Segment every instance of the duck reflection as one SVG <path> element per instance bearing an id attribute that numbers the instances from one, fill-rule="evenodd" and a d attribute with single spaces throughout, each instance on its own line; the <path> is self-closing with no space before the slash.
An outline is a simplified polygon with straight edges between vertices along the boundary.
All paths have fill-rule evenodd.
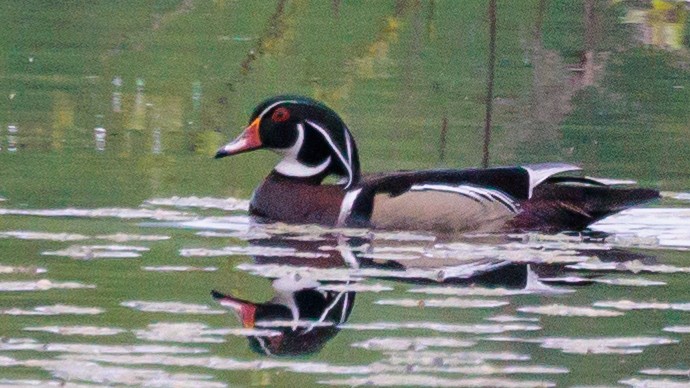
<path id="1" fill-rule="evenodd" d="M 278 264 L 286 266 L 285 275 L 274 279 L 272 285 L 274 297 L 264 302 L 255 302 L 238 298 L 213 290 L 212 295 L 221 305 L 232 310 L 245 328 L 261 328 L 271 330 L 272 334 L 248 336 L 250 348 L 258 353 L 273 356 L 292 356 L 310 354 L 320 351 L 327 342 L 339 332 L 338 325 L 346 322 L 351 314 L 355 300 L 355 292 L 346 289 L 352 281 L 338 282 L 320 281 L 300 271 L 290 271 L 290 267 L 297 268 L 345 268 L 349 265 L 340 252 L 334 251 L 313 258 L 296 256 L 255 256 L 254 261 L 261 264 Z M 297 249 L 298 252 L 312 251 L 318 249 L 315 242 L 298 241 L 287 239 L 272 238 L 251 241 L 252 245 L 272 248 L 289 246 Z M 344 290 L 328 290 L 331 285 L 341 286 Z"/>
<path id="2" fill-rule="evenodd" d="M 461 256 L 455 251 L 448 255 L 439 255 L 439 241 L 435 240 L 425 249 L 414 250 L 416 255 L 396 258 L 395 254 L 376 254 L 382 252 L 403 252 L 410 249 L 410 243 L 403 241 L 381 241 L 370 238 L 346 238 L 336 235 L 320 235 L 316 238 L 297 235 L 281 235 L 249 241 L 252 247 L 263 247 L 267 253 L 280 252 L 273 255 L 257 255 L 253 257 L 254 264 L 243 268 L 254 275 L 272 279 L 273 296 L 269 301 L 259 302 L 243 299 L 214 290 L 211 295 L 223 306 L 233 311 L 244 328 L 267 329 L 266 335 L 253 335 L 248 337 L 251 349 L 261 354 L 273 356 L 291 356 L 311 354 L 319 351 L 339 333 L 339 325 L 347 322 L 353 310 L 356 291 L 362 289 L 367 278 L 417 284 L 445 284 L 460 287 L 487 287 L 538 293 L 548 292 L 559 293 L 565 291 L 561 286 L 584 286 L 592 284 L 602 272 L 578 272 L 577 281 L 568 273 L 575 273 L 568 266 L 569 262 L 543 263 L 513 261 L 505 251 L 492 257 L 490 253 L 475 254 L 471 245 L 463 245 L 462 249 L 470 258 Z M 653 257 L 620 249 L 594 249 L 590 247 L 574 253 L 585 259 L 594 257 L 603 262 L 623 262 L 636 260 L 646 263 L 654 263 Z M 515 251 L 515 255 L 526 257 L 524 251 Z M 477 249 L 487 245 L 477 244 Z"/>

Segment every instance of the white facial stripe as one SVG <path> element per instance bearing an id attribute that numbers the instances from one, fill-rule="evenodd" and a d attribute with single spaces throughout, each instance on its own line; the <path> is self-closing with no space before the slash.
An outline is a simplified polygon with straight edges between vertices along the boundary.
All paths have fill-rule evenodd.
<path id="1" fill-rule="evenodd" d="M 298 161 L 298 155 L 304 141 L 304 127 L 301 123 L 297 125 L 297 130 L 298 136 L 293 146 L 287 149 L 275 149 L 275 151 L 283 155 L 283 159 L 276 165 L 275 170 L 283 175 L 295 177 L 308 177 L 317 175 L 326 170 L 332 160 L 330 156 L 322 163 L 316 166 L 307 166 Z"/>
<path id="2" fill-rule="evenodd" d="M 272 353 L 268 348 L 266 345 L 266 343 L 265 338 L 258 336 L 255 337 L 259 343 L 260 346 L 265 353 L 265 354 L 270 356 Z"/>
<path id="3" fill-rule="evenodd" d="M 323 312 L 319 318 L 319 320 L 312 323 L 305 331 L 306 334 L 315 328 L 317 324 L 324 323 L 329 313 L 337 304 L 346 292 L 340 292 L 337 296 L 327 307 Z M 345 308 L 347 306 L 344 306 L 344 310 Z"/>
<path id="4" fill-rule="evenodd" d="M 345 300 L 343 304 L 343 308 L 341 310 L 341 315 L 340 319 L 339 324 L 341 324 L 345 323 L 347 318 L 346 313 L 350 303 L 349 293 L 345 293 Z"/>
<path id="5" fill-rule="evenodd" d="M 351 161 L 345 158 L 341 152 L 335 144 L 326 130 L 317 124 L 309 120 L 305 120 L 308 124 L 321 133 L 345 167 L 347 171 L 348 175 L 348 182 L 346 188 L 352 183 L 353 178 L 353 174 L 351 165 Z M 346 133 L 346 140 L 348 137 Z"/>
<path id="6" fill-rule="evenodd" d="M 346 141 L 347 157 L 350 167 L 352 164 L 352 151 L 351 138 L 349 134 L 347 128 L 344 132 L 345 137 Z"/>
<path id="7" fill-rule="evenodd" d="M 276 149 L 276 151 L 284 155 L 285 158 L 293 159 L 296 160 L 299 152 L 303 144 L 305 135 L 304 134 L 304 128 L 301 123 L 297 125 L 297 138 L 294 143 L 290 148 L 284 149 Z"/>
<path id="8" fill-rule="evenodd" d="M 277 106 L 281 104 L 288 103 L 292 103 L 297 104 L 297 101 L 293 100 L 282 100 L 272 104 L 262 111 L 258 116 L 258 118 L 262 119 L 265 114 L 272 109 Z"/>
<path id="9" fill-rule="evenodd" d="M 336 226 L 340 227 L 344 226 L 346 220 L 351 213 L 352 207 L 356 199 L 360 193 L 362 189 L 359 189 L 347 192 L 341 204 L 339 215 Z"/>

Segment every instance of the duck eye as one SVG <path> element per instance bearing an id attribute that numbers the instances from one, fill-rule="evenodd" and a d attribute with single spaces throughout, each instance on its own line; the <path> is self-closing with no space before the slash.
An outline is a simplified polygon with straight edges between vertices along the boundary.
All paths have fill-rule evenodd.
<path id="1" fill-rule="evenodd" d="M 273 113 L 271 117 L 273 122 L 283 122 L 287 121 L 290 117 L 290 113 L 288 109 L 283 107 L 278 107 Z"/>

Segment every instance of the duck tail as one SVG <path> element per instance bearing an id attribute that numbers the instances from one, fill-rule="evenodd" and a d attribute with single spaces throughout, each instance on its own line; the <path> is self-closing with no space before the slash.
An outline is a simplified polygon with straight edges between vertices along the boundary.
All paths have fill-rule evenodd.
<path id="1" fill-rule="evenodd" d="M 651 201 L 660 197 L 659 191 L 652 189 L 608 186 L 591 181 L 576 178 L 571 180 L 559 179 L 545 182 L 535 188 L 532 197 L 521 204 L 522 212 L 512 220 L 511 227 L 517 231 L 526 230 L 535 230 L 550 233 L 564 230 L 579 231 L 585 229 L 591 224 L 606 217 L 631 207 Z"/>

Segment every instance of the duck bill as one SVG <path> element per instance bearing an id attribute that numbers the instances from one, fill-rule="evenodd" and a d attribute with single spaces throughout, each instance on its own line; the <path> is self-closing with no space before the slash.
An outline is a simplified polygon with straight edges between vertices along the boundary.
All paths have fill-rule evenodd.
<path id="1" fill-rule="evenodd" d="M 244 328 L 253 328 L 255 324 L 256 314 L 256 305 L 250 302 L 228 295 L 223 294 L 214 290 L 212 292 L 212 296 L 220 305 L 232 310 L 241 322 Z"/>
<path id="2" fill-rule="evenodd" d="M 254 150 L 262 147 L 262 143 L 260 139 L 259 132 L 260 118 L 257 118 L 247 127 L 244 130 L 236 139 L 220 148 L 217 152 L 214 158 L 220 158 Z"/>

